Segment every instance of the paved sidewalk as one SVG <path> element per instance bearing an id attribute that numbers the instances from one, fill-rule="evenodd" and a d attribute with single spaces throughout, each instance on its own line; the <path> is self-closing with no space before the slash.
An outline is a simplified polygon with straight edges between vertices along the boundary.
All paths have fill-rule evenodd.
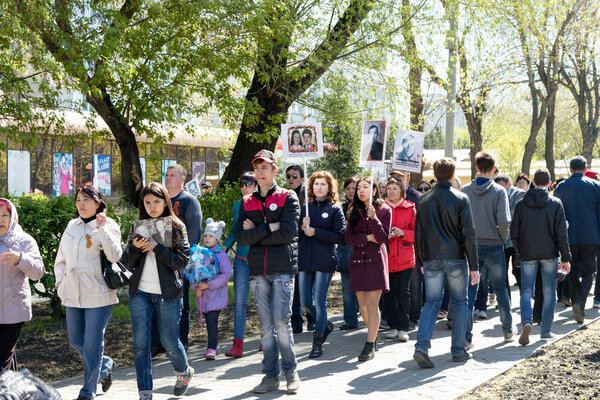
<path id="1" fill-rule="evenodd" d="M 474 327 L 474 359 L 464 363 L 452 363 L 450 353 L 450 331 L 446 327 L 446 321 L 438 321 L 435 329 L 430 356 L 436 366 L 432 369 L 420 369 L 412 358 L 417 331 L 410 332 L 410 341 L 406 343 L 386 339 L 373 361 L 358 363 L 357 357 L 363 346 L 366 335 L 366 328 L 351 331 L 333 331 L 324 347 L 324 355 L 316 360 L 308 359 L 313 334 L 306 332 L 295 336 L 301 386 L 294 399 L 340 399 L 355 395 L 370 399 L 454 399 L 508 369 L 532 354 L 547 342 L 539 341 L 539 326 L 533 327 L 530 345 L 525 347 L 518 345 L 518 335 L 512 343 L 503 343 L 498 311 L 491 307 L 488 311 L 488 319 L 476 321 Z M 254 394 L 250 390 L 262 380 L 261 367 L 262 354 L 258 352 L 259 338 L 254 336 L 245 342 L 245 356 L 240 359 L 231 359 L 219 354 L 216 361 L 203 360 L 204 350 L 193 345 L 188 354 L 191 364 L 197 370 L 185 399 L 273 399 L 285 396 L 285 378 L 282 377 L 280 389 L 260 396 Z M 138 398 L 134 367 L 120 367 L 115 370 L 113 386 L 107 394 L 99 393 L 98 400 L 134 400 Z M 153 363 L 155 400 L 174 399 L 172 391 L 175 380 L 174 372 L 167 358 L 161 357 Z M 558 340 L 579 327 L 572 319 L 572 310 L 558 303 L 553 330 Z M 82 383 L 82 376 L 54 383 L 65 400 L 76 398 Z M 513 322 L 519 324 L 519 335 L 521 331 L 518 309 L 519 300 L 518 291 L 512 288 Z M 586 324 L 599 316 L 598 310 L 592 309 L 589 298 L 590 307 L 586 311 Z M 341 322 L 341 315 L 334 315 L 332 319 L 338 327 Z M 221 343 L 221 348 L 228 348 L 231 343 Z"/>

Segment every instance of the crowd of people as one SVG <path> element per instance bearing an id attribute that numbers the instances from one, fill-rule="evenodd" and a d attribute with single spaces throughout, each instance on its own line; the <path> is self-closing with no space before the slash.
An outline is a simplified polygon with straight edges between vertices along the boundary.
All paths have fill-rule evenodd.
<path id="1" fill-rule="evenodd" d="M 244 199 L 235 202 L 229 236 L 222 237 L 226 223 L 208 218 L 204 227 L 199 201 L 183 190 L 187 172 L 181 165 L 169 165 L 164 186 L 154 181 L 142 188 L 138 220 L 172 217 L 173 225 L 168 242 L 132 233 L 122 246 L 119 225 L 105 214 L 106 203 L 101 193 L 91 185 L 77 189 L 75 217 L 63 232 L 54 267 L 57 292 L 66 309 L 68 341 L 83 359 L 84 377 L 78 400 L 95 399 L 99 383 L 104 393 L 111 388 L 113 361 L 104 351 L 104 332 L 118 298 L 102 279 L 101 252 L 112 264 L 120 261 L 132 274 L 128 284 L 136 376 L 140 399 L 152 399 L 152 358 L 165 351 L 177 377 L 173 392 L 177 397 L 185 394 L 195 373 L 187 358 L 189 327 L 189 288 L 196 294 L 198 308 L 205 320 L 208 338 L 205 360 L 214 360 L 219 353 L 219 312 L 228 306 L 227 283 L 233 275 L 234 291 L 234 339 L 225 356 L 238 358 L 244 355 L 244 334 L 249 290 L 260 322 L 263 379 L 252 391 L 263 394 L 280 387 L 279 373 L 284 372 L 288 393 L 295 393 L 300 385 L 293 337 L 305 328 L 314 333 L 309 359 L 321 358 L 334 325 L 328 318 L 327 294 L 335 271 L 341 274 L 344 320 L 339 330 L 358 329 L 358 313 L 367 327 L 364 347 L 356 350 L 359 362 L 374 359 L 383 326 L 386 339 L 408 342 L 410 330 L 418 329 L 413 358 L 422 369 L 435 366 L 428 355 L 435 322 L 445 318 L 452 332 L 451 359 L 460 363 L 472 358 L 474 318 L 486 319 L 488 306 L 497 303 L 505 343 L 514 340 L 519 331 L 513 320 L 508 272 L 511 267 L 520 290 L 521 345 L 529 345 L 533 323 L 540 323 L 541 340 L 553 339 L 552 326 L 557 299 L 572 307 L 575 322 L 584 323 L 586 302 L 600 259 L 600 184 L 582 156 L 570 160 L 571 177 L 552 182 L 547 168 L 538 169 L 531 179 L 522 173 L 513 188 L 510 176 L 499 173 L 494 156 L 484 151 L 475 155 L 477 178 L 463 187 L 455 175 L 455 163 L 446 157 L 433 163 L 434 180 L 409 186 L 409 172 L 394 170 L 382 186 L 368 178 L 347 177 L 343 182 L 344 201 L 336 178 L 326 171 L 317 171 L 305 180 L 305 171 L 297 164 L 285 169 L 287 189 L 276 185 L 279 168 L 273 153 L 263 149 L 252 159 L 252 172 L 244 173 L 239 182 Z M 39 280 L 45 269 L 35 240 L 20 228 L 15 207 L 9 200 L 0 199 L 0 255 L 2 283 L 0 302 L 0 369 L 17 370 L 15 347 L 23 323 L 32 318 L 29 279 Z M 190 261 L 190 247 L 202 243 L 217 259 L 218 270 L 209 280 L 190 284 L 180 273 Z M 600 308 L 600 290 L 597 284 L 593 307 Z"/>

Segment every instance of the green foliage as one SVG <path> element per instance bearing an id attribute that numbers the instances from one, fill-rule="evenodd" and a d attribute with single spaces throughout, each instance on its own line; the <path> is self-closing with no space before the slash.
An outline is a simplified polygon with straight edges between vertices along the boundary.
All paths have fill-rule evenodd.
<path id="1" fill-rule="evenodd" d="M 224 221 L 226 225 L 223 231 L 222 241 L 224 241 L 232 228 L 231 223 L 232 223 L 233 215 L 232 208 L 234 203 L 242 198 L 240 188 L 234 185 L 227 184 L 222 187 L 215 193 L 208 194 L 198 198 L 201 205 L 203 217 L 203 223 L 206 223 L 207 218 L 211 218 L 216 221 Z"/>
<path id="2" fill-rule="evenodd" d="M 432 132 L 431 132 L 425 137 L 424 146 L 425 149 L 445 149 L 445 139 L 441 129 L 440 125 L 436 125 Z"/>

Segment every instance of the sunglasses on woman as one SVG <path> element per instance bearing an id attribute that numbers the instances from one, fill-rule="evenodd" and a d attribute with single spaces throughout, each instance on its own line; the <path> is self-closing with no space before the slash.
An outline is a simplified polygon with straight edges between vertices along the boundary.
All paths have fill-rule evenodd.
<path id="1" fill-rule="evenodd" d="M 426 192 L 430 190 L 430 188 L 428 187 L 421 187 L 417 188 L 417 191 L 422 192 Z"/>
<path id="2" fill-rule="evenodd" d="M 239 186 L 240 188 L 245 187 L 249 187 L 255 184 L 254 183 L 253 181 L 243 181 L 239 183 Z"/>

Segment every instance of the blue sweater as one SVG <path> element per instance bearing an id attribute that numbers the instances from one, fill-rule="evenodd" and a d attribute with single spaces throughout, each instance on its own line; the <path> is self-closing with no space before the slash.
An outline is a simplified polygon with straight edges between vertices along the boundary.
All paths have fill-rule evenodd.
<path id="1" fill-rule="evenodd" d="M 239 200 L 234 203 L 233 208 L 233 213 L 232 228 L 228 236 L 223 245 L 229 249 L 231 249 L 236 242 L 235 232 L 235 228 L 239 214 L 241 204 L 242 200 Z M 238 244 L 236 251 L 236 256 L 243 258 L 247 258 L 249 249 L 250 246 L 247 245 L 243 246 Z"/>
<path id="2" fill-rule="evenodd" d="M 200 240 L 202 227 L 202 213 L 200 204 L 197 198 L 184 190 L 174 197 L 170 199 L 172 204 L 173 210 L 176 216 L 185 224 L 188 237 L 188 241 L 190 245 L 198 244 Z"/>

